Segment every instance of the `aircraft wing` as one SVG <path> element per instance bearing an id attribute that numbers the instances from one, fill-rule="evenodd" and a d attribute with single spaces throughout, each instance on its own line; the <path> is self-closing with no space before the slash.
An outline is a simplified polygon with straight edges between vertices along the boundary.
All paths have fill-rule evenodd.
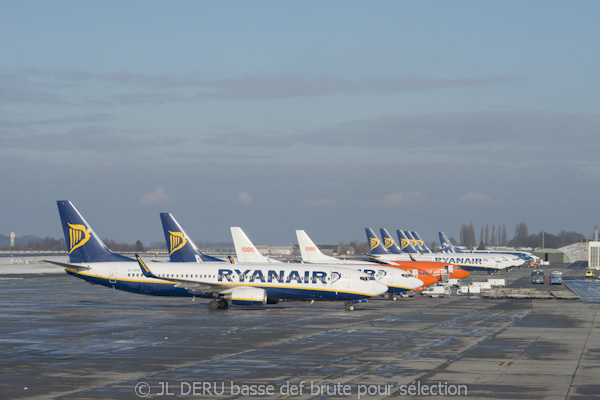
<path id="1" fill-rule="evenodd" d="M 175 278 L 164 278 L 154 275 L 140 256 L 136 254 L 135 256 L 138 263 L 144 276 L 154 279 L 178 283 L 174 286 L 177 287 L 206 292 L 210 292 L 225 293 L 235 287 L 234 285 L 218 284 L 207 282 L 200 282 L 187 279 Z"/>
<path id="2" fill-rule="evenodd" d="M 73 269 L 79 271 L 83 271 L 88 270 L 91 268 L 88 266 L 75 264 L 56 262 L 58 261 L 42 260 L 43 261 L 52 264 L 60 266 L 66 268 Z"/>

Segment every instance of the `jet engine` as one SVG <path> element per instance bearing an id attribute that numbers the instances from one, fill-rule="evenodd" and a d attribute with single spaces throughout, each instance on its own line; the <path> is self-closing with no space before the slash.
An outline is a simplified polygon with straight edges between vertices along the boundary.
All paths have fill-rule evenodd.
<path id="1" fill-rule="evenodd" d="M 231 301 L 232 304 L 237 305 L 263 305 L 267 303 L 267 294 L 266 290 L 258 288 L 252 287 L 237 287 L 232 290 L 231 293 L 226 296 L 226 299 Z"/>

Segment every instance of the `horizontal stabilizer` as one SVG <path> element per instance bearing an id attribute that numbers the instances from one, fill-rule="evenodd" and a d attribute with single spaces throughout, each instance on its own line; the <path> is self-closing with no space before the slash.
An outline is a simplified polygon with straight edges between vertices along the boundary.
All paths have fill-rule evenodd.
<path id="1" fill-rule="evenodd" d="M 43 261 L 52 264 L 60 266 L 65 268 L 74 269 L 78 271 L 85 271 L 90 269 L 90 267 L 88 266 L 79 265 L 75 264 L 63 263 L 54 261 L 46 260 L 41 260 Z"/>

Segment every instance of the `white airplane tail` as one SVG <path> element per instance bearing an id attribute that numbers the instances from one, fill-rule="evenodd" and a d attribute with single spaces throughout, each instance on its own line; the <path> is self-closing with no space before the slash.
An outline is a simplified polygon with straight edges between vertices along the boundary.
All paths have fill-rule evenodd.
<path id="1" fill-rule="evenodd" d="M 262 255 L 240 227 L 230 227 L 235 249 L 236 251 L 237 261 L 241 263 L 282 263 L 279 261 L 270 259 Z"/>
<path id="2" fill-rule="evenodd" d="M 339 262 L 339 259 L 323 254 L 320 250 L 310 238 L 304 230 L 296 230 L 296 233 L 301 254 L 303 262 L 310 263 L 335 263 Z"/>

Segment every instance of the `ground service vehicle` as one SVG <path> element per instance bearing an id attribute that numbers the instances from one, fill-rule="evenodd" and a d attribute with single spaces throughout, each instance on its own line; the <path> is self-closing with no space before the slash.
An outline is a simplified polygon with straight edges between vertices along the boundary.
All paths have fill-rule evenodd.
<path id="1" fill-rule="evenodd" d="M 532 280 L 532 284 L 544 284 L 544 271 L 542 270 L 533 270 L 531 274 Z"/>
<path id="2" fill-rule="evenodd" d="M 559 271 L 553 271 L 550 276 L 550 284 L 562 284 L 562 277 L 563 273 Z"/>
<path id="3" fill-rule="evenodd" d="M 594 271 L 591 270 L 587 270 L 585 276 L 587 278 L 594 278 L 595 276 L 595 275 Z"/>

